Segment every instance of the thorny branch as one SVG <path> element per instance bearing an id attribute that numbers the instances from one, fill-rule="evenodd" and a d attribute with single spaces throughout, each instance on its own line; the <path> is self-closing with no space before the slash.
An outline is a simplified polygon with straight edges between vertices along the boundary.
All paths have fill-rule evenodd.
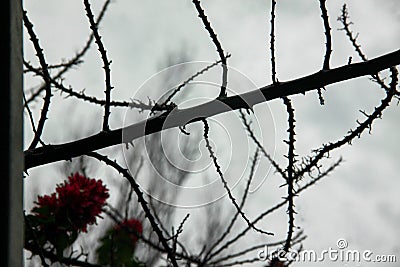
<path id="1" fill-rule="evenodd" d="M 357 137 L 359 138 L 363 132 L 367 129 L 371 130 L 372 124 L 377 118 L 381 118 L 383 112 L 389 105 L 392 99 L 398 92 L 396 88 L 398 81 L 398 72 L 396 68 L 392 67 L 391 69 L 392 75 L 391 79 L 390 90 L 386 91 L 386 97 L 382 100 L 380 105 L 375 108 L 373 113 L 368 116 L 362 123 L 358 122 L 359 125 L 353 130 L 349 130 L 347 135 L 346 135 L 341 139 L 335 142 L 332 142 L 328 144 L 324 144 L 321 148 L 315 150 L 315 155 L 309 158 L 303 159 L 303 168 L 298 171 L 295 175 L 295 180 L 300 179 L 306 173 L 310 173 L 313 168 L 319 169 L 318 163 L 323 157 L 328 156 L 331 151 L 340 147 L 348 143 L 349 145 Z"/>
<path id="2" fill-rule="evenodd" d="M 295 197 L 294 188 L 294 178 L 293 180 L 294 172 L 294 164 L 296 163 L 295 146 L 295 126 L 294 109 L 291 102 L 289 98 L 285 97 L 283 99 L 285 105 L 287 109 L 288 117 L 288 121 L 289 127 L 287 131 L 289 134 L 289 140 L 285 141 L 288 145 L 288 152 L 287 156 L 288 160 L 288 165 L 286 170 L 287 176 L 286 182 L 287 186 L 287 194 L 288 206 L 287 211 L 289 219 L 288 226 L 287 238 L 284 247 L 284 252 L 289 252 L 290 247 L 291 245 L 292 237 L 294 229 L 294 213 L 295 215 L 294 206 L 294 195 Z"/>
<path id="3" fill-rule="evenodd" d="M 94 37 L 93 33 L 91 33 L 83 48 L 72 58 L 66 62 L 62 64 L 58 64 L 63 66 L 61 70 L 55 75 L 52 78 L 52 80 L 56 80 L 62 77 L 62 75 L 69 71 L 72 67 L 77 65 L 83 62 L 82 58 L 86 53 L 89 49 L 91 45 L 94 38 Z M 36 97 L 40 95 L 42 91 L 46 89 L 46 84 L 44 84 L 44 85 L 40 87 L 35 91 L 33 91 L 34 89 L 29 90 L 32 91 L 30 96 L 27 100 L 27 104 L 31 103 L 31 102 L 35 101 Z M 103 5 L 99 15 L 97 19 L 96 24 L 98 26 L 105 14 L 108 7 L 111 2 L 111 0 L 106 0 Z M 26 70 L 29 71 L 33 71 L 31 70 Z M 37 73 L 37 71 L 34 72 Z"/>
<path id="4" fill-rule="evenodd" d="M 328 70 L 330 67 L 330 59 L 332 51 L 332 47 L 331 28 L 329 22 L 328 14 L 326 6 L 326 0 L 319 0 L 320 4 L 321 14 L 322 12 L 321 16 L 323 20 L 323 24 L 325 29 L 326 45 L 326 49 L 323 66 L 323 70 Z"/>
<path id="5" fill-rule="evenodd" d="M 31 109 L 30 109 L 26 99 L 25 92 L 22 92 L 24 103 L 24 105 L 28 113 L 29 119 L 31 124 L 32 130 L 36 136 L 37 132 L 33 116 Z M 43 147 L 45 145 L 43 141 L 39 137 L 39 141 Z"/>
<path id="6" fill-rule="evenodd" d="M 349 16 L 346 4 L 344 4 L 342 8 L 342 12 L 340 17 L 338 17 L 338 21 L 342 22 L 343 28 L 339 29 L 345 31 L 345 32 L 358 55 L 364 62 L 368 61 L 367 57 L 363 51 L 362 51 L 361 47 L 362 46 L 357 43 L 358 34 L 354 35 L 350 28 L 350 25 L 354 23 L 349 21 Z M 385 89 L 386 91 L 390 89 L 385 83 L 378 73 L 374 73 L 376 74 L 371 74 L 372 80 L 374 81 L 381 86 L 381 88 Z M 396 93 L 396 97 L 399 98 L 399 93 Z"/>
<path id="7" fill-rule="evenodd" d="M 50 75 L 47 66 L 48 66 L 42 49 L 39 43 L 39 40 L 36 35 L 33 29 L 33 25 L 30 21 L 27 15 L 27 11 L 23 11 L 23 18 L 24 24 L 29 34 L 32 43 L 36 51 L 36 56 L 38 57 L 42 70 L 44 80 L 45 84 L 45 90 L 46 92 L 40 118 L 37 127 L 36 132 L 32 141 L 28 149 L 34 149 L 40 141 L 46 119 L 47 119 L 47 114 L 49 109 L 51 96 L 52 96 L 51 89 Z"/>
<path id="8" fill-rule="evenodd" d="M 31 233 L 33 237 L 33 242 L 34 240 L 32 247 L 34 246 L 37 250 L 42 264 L 42 266 L 47 267 L 49 266 L 46 261 L 46 257 L 44 255 L 44 250 L 40 245 L 35 231 L 31 225 L 28 215 L 27 217 L 24 211 L 24 222 Z"/>
<path id="9" fill-rule="evenodd" d="M 265 243 L 253 246 L 234 253 L 228 255 L 217 259 L 218 260 L 211 261 L 210 264 L 217 264 L 221 262 L 225 261 L 229 259 L 233 259 L 258 250 L 263 248 L 266 246 L 269 248 L 282 245 L 285 243 L 285 240 L 281 240 L 279 241 L 273 242 L 265 244 Z M 302 231 L 300 231 L 293 237 L 292 241 L 293 239 L 292 245 L 294 245 L 304 240 L 305 238 Z"/>
<path id="10" fill-rule="evenodd" d="M 276 68 L 275 49 L 275 22 L 276 14 L 275 16 L 276 4 L 276 0 L 271 0 L 271 16 L 270 23 L 271 27 L 270 38 L 270 45 L 271 57 L 270 59 L 271 63 L 271 67 L 272 81 L 274 84 L 278 82 L 276 75 Z"/>
<path id="11" fill-rule="evenodd" d="M 162 111 L 171 110 L 176 106 L 169 104 L 161 104 L 153 103 L 150 99 L 148 103 L 145 103 L 139 100 L 134 99 L 130 101 L 111 101 L 109 106 L 118 107 L 122 107 L 135 108 L 141 111 L 147 110 L 156 111 Z M 96 98 L 96 97 L 85 94 L 84 90 L 79 92 L 75 91 L 70 87 L 65 86 L 60 82 L 53 78 L 50 78 L 50 82 L 52 83 L 54 87 L 61 91 L 61 93 L 66 93 L 68 97 L 75 97 L 84 101 L 98 105 L 105 106 L 106 102 L 105 100 Z M 42 76 L 43 74 L 37 69 L 30 65 L 30 63 L 24 60 L 24 66 L 29 70 L 33 72 L 38 75 Z"/>
<path id="12" fill-rule="evenodd" d="M 138 201 L 141 205 L 143 210 L 145 213 L 147 218 L 152 226 L 153 229 L 156 233 L 160 241 L 167 253 L 170 261 L 173 266 L 178 267 L 175 257 L 175 255 L 169 245 L 162 232 L 156 222 L 153 215 L 150 210 L 142 192 L 139 186 L 130 174 L 128 170 L 123 168 L 115 161 L 113 161 L 102 155 L 95 152 L 91 152 L 86 155 L 95 158 L 113 168 L 126 178 L 129 182 L 136 194 Z"/>
<path id="13" fill-rule="evenodd" d="M 262 153 L 274 167 L 279 174 L 285 179 L 287 179 L 287 176 L 285 172 L 273 158 L 265 149 L 255 135 L 253 130 L 251 127 L 251 121 L 246 120 L 246 116 L 242 110 L 239 110 L 241 119 L 244 126 L 249 136 L 260 150 L 261 150 Z"/>
<path id="14" fill-rule="evenodd" d="M 261 248 L 266 244 L 255 245 L 226 255 L 220 255 L 247 234 L 250 229 L 269 235 L 273 234 L 255 227 L 260 220 L 287 204 L 288 228 L 286 240 L 267 244 L 275 247 L 283 244 L 283 249 L 287 252 L 295 245 L 303 241 L 305 237 L 302 231 L 295 233 L 294 217 L 295 213 L 294 198 L 321 179 L 327 176 L 342 162 L 341 158 L 324 171 L 319 162 L 332 151 L 352 141 L 367 129 L 371 132 L 373 122 L 382 116 L 383 111 L 388 107 L 394 97 L 399 97 L 398 84 L 398 72 L 395 66 L 400 64 L 400 49 L 368 61 L 351 29 L 346 5 L 343 6 L 341 15 L 338 19 L 357 53 L 364 62 L 354 63 L 350 60 L 346 66 L 330 68 L 330 60 L 332 52 L 332 42 L 331 29 L 325 0 L 319 0 L 320 8 L 325 32 L 326 48 L 322 70 L 310 75 L 286 82 L 279 82 L 277 78 L 275 51 L 275 34 L 276 0 L 271 0 L 271 22 L 270 43 L 272 84 L 243 94 L 227 97 L 227 59 L 231 56 L 225 53 L 218 38 L 198 0 L 192 0 L 197 12 L 217 51 L 220 59 L 194 74 L 174 89 L 162 105 L 151 101 L 147 104 L 139 100 L 123 101 L 114 101 L 111 97 L 111 62 L 107 57 L 107 53 L 98 30 L 98 26 L 110 1 L 106 0 L 96 22 L 88 0 L 83 0 L 92 33 L 82 50 L 71 60 L 58 64 L 48 65 L 38 39 L 25 10 L 23 20 L 40 63 L 40 67 L 33 67 L 28 61 L 24 61 L 25 73 L 32 73 L 43 78 L 44 84 L 27 99 L 24 94 L 24 104 L 27 110 L 34 134 L 34 139 L 25 153 L 25 169 L 78 156 L 85 155 L 95 158 L 117 171 L 129 181 L 131 188 L 126 203 L 130 202 L 134 191 L 142 209 L 158 239 L 161 244 L 156 244 L 150 237 L 137 236 L 146 244 L 153 249 L 167 255 L 168 259 L 173 266 L 178 266 L 178 260 L 186 261 L 186 265 L 195 264 L 202 266 L 231 266 L 256 262 L 258 258 L 240 258 L 246 254 Z M 107 157 L 92 151 L 118 144 L 128 143 L 137 138 L 174 127 L 183 127 L 188 124 L 203 121 L 204 127 L 203 136 L 211 159 L 231 202 L 235 208 L 235 212 L 225 228 L 207 249 L 206 245 L 197 256 L 190 255 L 184 244 L 178 239 L 190 214 L 184 217 L 175 232 L 172 227 L 172 234 L 168 233 L 156 211 L 147 201 L 139 186 L 129 171 Z M 305 157 L 299 165 L 295 151 L 295 124 L 294 109 L 288 96 L 317 89 L 321 105 L 324 103 L 321 89 L 328 85 L 370 74 L 374 81 L 384 89 L 386 95 L 371 114 L 361 111 L 367 118 L 354 129 L 351 129 L 343 138 L 335 142 L 331 142 L 313 151 L 313 156 Z M 206 118 L 236 109 L 240 109 L 240 117 L 246 130 L 256 146 L 249 177 L 240 204 L 238 204 L 228 185 L 209 140 L 209 126 Z M 52 85 L 61 92 L 87 102 L 104 106 L 103 131 L 95 135 L 68 143 L 57 145 L 45 145 L 41 138 L 50 103 Z M 281 168 L 256 137 L 242 109 L 252 109 L 254 105 L 282 97 L 288 116 L 288 150 L 287 154 L 288 162 L 286 169 Z M 243 211 L 260 152 L 266 157 L 286 183 L 287 193 L 284 200 L 266 210 L 253 220 L 248 219 Z M 63 85 L 62 75 L 81 62 L 94 39 L 102 58 L 105 77 L 105 99 L 100 99 L 72 89 Z M 223 67 L 220 96 L 206 103 L 186 109 L 179 109 L 171 100 L 179 91 L 200 75 L 219 64 Z M 111 107 L 127 107 L 153 111 L 150 115 L 155 115 L 146 120 L 126 127 L 114 130 L 109 130 L 110 111 Z M 30 244 L 25 248 L 40 256 L 43 265 L 47 265 L 46 260 L 79 266 L 98 266 L 79 259 L 82 254 L 77 257 L 61 258 L 46 249 Z M 28 104 L 36 99 L 43 90 L 46 92 L 40 118 L 36 127 Z M 244 219 L 247 225 L 244 229 L 226 241 L 239 215 Z M 391 82 L 387 85 L 377 72 L 390 68 Z M 106 212 L 116 223 L 122 216 L 110 206 Z M 51 76 L 48 69 L 61 69 L 56 75 Z M 304 184 L 306 173 L 312 180 Z M 128 215 L 128 206 L 125 207 L 125 220 Z M 39 141 L 43 147 L 36 148 Z M 317 176 L 313 175 L 313 170 L 317 170 Z M 163 111 L 157 115 L 154 111 Z"/>
<path id="15" fill-rule="evenodd" d="M 140 235 L 134 231 L 129 230 L 131 229 L 126 229 L 126 230 L 135 235 L 144 243 L 153 249 L 154 249 L 162 253 L 167 253 L 167 252 L 163 246 L 159 244 L 154 243 L 154 241 L 152 241 L 150 236 L 146 237 L 142 234 Z M 121 225 L 122 219 L 122 215 L 118 213 L 118 211 L 110 207 L 109 206 L 110 210 L 106 210 L 105 208 L 104 212 L 116 223 Z M 176 256 L 178 259 L 178 257 L 187 261 L 195 264 L 199 264 L 200 262 L 199 260 L 185 253 L 175 251 Z"/>
<path id="16" fill-rule="evenodd" d="M 339 30 L 344 30 L 355 50 L 360 57 L 363 61 L 367 61 L 368 60 L 364 53 L 362 52 L 361 47 L 357 42 L 358 34 L 355 37 L 350 29 L 350 25 L 353 23 L 348 21 L 349 17 L 347 6 L 345 3 L 342 8 L 341 14 L 342 15 L 338 17 L 338 21 L 339 21 L 343 24 L 343 28 Z"/>
<path id="17" fill-rule="evenodd" d="M 396 51 L 365 62 L 355 63 L 332 69 L 322 72 L 318 72 L 304 77 L 289 81 L 270 85 L 239 95 L 231 96 L 224 99 L 217 99 L 200 105 L 185 109 L 176 109 L 172 112 L 166 112 L 129 126 L 115 130 L 111 130 L 106 133 L 101 132 L 95 135 L 68 143 L 37 148 L 24 151 L 25 159 L 25 169 L 26 169 L 61 160 L 66 160 L 103 148 L 123 143 L 127 143 L 140 137 L 163 130 L 184 125 L 202 120 L 202 118 L 208 117 L 237 109 L 244 108 L 268 101 L 286 96 L 302 93 L 342 81 L 366 75 L 370 75 L 391 67 L 400 63 L 400 50 Z M 124 140 L 122 133 L 124 130 L 127 134 Z M 168 119 L 168 123 L 164 123 Z"/>
<path id="18" fill-rule="evenodd" d="M 227 236 L 231 231 L 239 215 L 239 210 L 242 210 L 245 204 L 246 200 L 255 171 L 259 154 L 259 148 L 257 148 L 253 157 L 251 168 L 248 180 L 246 184 L 246 187 L 243 194 L 240 205 L 240 209 L 236 211 L 236 212 L 230 221 L 230 222 L 223 233 L 210 247 L 207 252 L 206 252 L 204 257 L 205 261 L 209 261 L 209 256 L 212 252 Z"/>
<path id="19" fill-rule="evenodd" d="M 218 163 L 217 158 L 211 146 L 209 139 L 209 127 L 208 123 L 204 118 L 203 122 L 204 126 L 204 135 L 203 135 L 206 142 L 206 146 L 209 152 L 211 158 L 218 174 L 219 175 L 225 189 L 232 203 L 235 207 L 241 216 L 251 228 L 260 233 L 268 235 L 274 235 L 270 232 L 267 232 L 263 230 L 258 228 L 253 224 L 251 223 L 237 203 L 235 198 L 232 193 L 223 174 L 220 166 Z"/>
<path id="20" fill-rule="evenodd" d="M 222 59 L 219 60 L 207 66 L 201 70 L 194 74 L 179 85 L 167 98 L 164 102 L 163 104 L 166 105 L 170 102 L 175 95 L 184 87 L 187 85 L 197 77 L 201 75 L 209 70 L 215 66 L 216 66 L 221 63 L 222 63 Z M 226 59 L 230 57 L 232 55 L 228 54 L 225 57 Z"/>
<path id="21" fill-rule="evenodd" d="M 337 161 L 325 171 L 320 173 L 320 174 L 311 181 L 306 184 L 295 191 L 295 195 L 300 195 L 300 193 L 304 191 L 310 187 L 314 185 L 323 178 L 327 177 L 342 161 L 341 157 L 338 161 Z M 244 237 L 249 230 L 253 228 L 247 226 L 246 228 L 241 231 L 234 237 L 229 240 L 210 256 L 210 257 L 214 257 L 219 254 L 223 251 L 227 249 L 236 242 L 243 237 Z M 271 214 L 285 205 L 288 201 L 288 199 L 284 199 L 284 200 L 272 207 L 262 213 L 256 218 L 252 221 L 253 224 L 258 222 L 262 220 L 267 215 Z"/>
<path id="22" fill-rule="evenodd" d="M 226 97 L 227 95 L 226 90 L 228 79 L 227 75 L 228 73 L 227 61 L 227 57 L 224 52 L 221 44 L 217 37 L 217 35 L 214 31 L 211 25 L 206 16 L 204 11 L 201 6 L 199 0 L 192 0 L 193 4 L 194 4 L 199 15 L 198 15 L 201 19 L 212 40 L 212 41 L 216 47 L 218 53 L 222 64 L 223 73 L 222 74 L 222 79 L 221 90 L 219 95 L 220 99 L 222 97 Z"/>
<path id="23" fill-rule="evenodd" d="M 90 28 L 92 31 L 97 45 L 103 61 L 103 67 L 105 74 L 105 93 L 106 97 L 105 101 L 104 110 L 103 131 L 109 131 L 110 104 L 111 100 L 111 91 L 113 88 L 111 85 L 111 72 L 110 67 L 111 61 L 108 60 L 106 51 L 97 28 L 97 25 L 94 19 L 94 16 L 91 10 L 90 4 L 88 0 L 84 0 L 85 10 L 90 24 Z"/>

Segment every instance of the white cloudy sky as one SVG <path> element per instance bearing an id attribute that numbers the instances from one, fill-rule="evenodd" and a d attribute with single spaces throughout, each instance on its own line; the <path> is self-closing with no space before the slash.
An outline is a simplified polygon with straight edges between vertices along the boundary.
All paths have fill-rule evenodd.
<path id="1" fill-rule="evenodd" d="M 335 247 L 336 240 L 343 237 L 347 240 L 351 249 L 370 250 L 377 254 L 395 254 L 400 258 L 399 235 L 400 209 L 398 204 L 400 184 L 398 171 L 400 148 L 398 141 L 399 121 L 399 107 L 394 104 L 385 111 L 383 119 L 374 124 L 372 135 L 365 134 L 362 139 L 332 155 L 336 158 L 343 155 L 344 163 L 337 171 L 297 199 L 297 225 L 305 230 L 308 237 L 304 243 L 305 248 L 319 250 Z M 218 56 L 190 1 L 144 1 L 118 0 L 113 2 L 100 28 L 109 57 L 112 61 L 112 83 L 115 87 L 113 94 L 114 99 L 128 99 L 135 95 L 142 84 L 165 65 L 165 58 L 184 52 L 191 61 L 215 61 Z M 220 0 L 216 1 L 203 1 L 206 12 L 226 52 L 233 54 L 228 63 L 259 87 L 271 83 L 269 56 L 269 1 Z M 383 93 L 366 78 L 329 86 L 324 94 L 327 105 L 320 107 L 316 93 L 292 97 L 296 109 L 297 131 L 297 153 L 303 156 L 322 143 L 339 138 L 363 116 L 357 110 L 371 111 L 374 105 L 379 103 Z M 325 49 L 323 29 L 318 1 L 293 0 L 278 2 L 276 23 L 277 71 L 279 80 L 284 81 L 312 73 L 321 69 Z M 360 33 L 359 41 L 368 57 L 372 58 L 398 49 L 400 41 L 400 6 L 397 0 L 328 1 L 333 41 L 332 67 L 346 64 L 349 56 L 358 59 L 343 32 L 336 30 L 341 27 L 336 19 L 340 13 L 341 6 L 346 2 L 353 22 L 353 30 Z M 63 58 L 67 59 L 80 49 L 90 32 L 81 1 L 26 0 L 23 5 L 34 24 L 49 63 L 57 63 Z M 50 117 L 46 126 L 45 140 L 51 144 L 70 140 L 75 127 L 95 126 L 99 131 L 101 122 L 86 121 L 94 114 L 101 114 L 101 109 L 87 105 L 77 106 L 78 102 L 55 97 L 50 109 Z M 85 93 L 101 96 L 104 89 L 101 62 L 96 49 L 91 49 L 83 66 L 67 75 L 66 84 L 71 84 L 78 90 L 86 89 Z M 264 138 L 266 147 L 276 146 L 276 156 L 278 161 L 285 165 L 284 155 L 286 148 L 281 139 L 286 138 L 286 115 L 280 99 L 269 103 L 275 125 L 275 142 Z M 250 217 L 256 216 L 259 211 L 281 200 L 282 192 L 271 187 L 272 182 L 263 185 L 252 197 L 251 205 L 247 211 Z M 48 193 L 58 180 L 47 181 L 55 172 L 48 167 L 41 167 L 31 171 L 31 179 L 25 183 L 27 192 L 37 182 L 42 183 L 39 193 Z M 261 224 L 267 229 L 273 229 L 281 238 L 286 231 L 284 211 L 281 216 L 275 216 Z M 25 58 L 36 63 L 31 44 L 25 40 Z M 123 123 L 120 115 L 115 112 L 111 124 L 112 128 L 120 127 Z M 262 113 L 267 105 L 262 103 L 256 110 L 256 117 L 261 121 L 266 118 Z M 25 81 L 25 87 L 29 88 L 38 81 L 30 78 Z M 98 13 L 102 0 L 93 3 L 94 10 Z M 42 103 L 34 105 L 36 118 Z M 26 144 L 31 141 L 29 129 L 26 133 Z M 271 133 L 265 124 L 260 132 Z M 32 201 L 31 194 L 27 193 L 26 202 Z M 333 266 L 342 266 L 344 263 L 329 263 Z M 216 146 L 224 140 L 215 138 Z M 26 129 L 30 127 L 26 116 Z M 269 180 L 278 178 L 270 174 Z M 243 92 L 233 84 L 234 89 Z M 241 154 L 233 152 L 233 157 Z M 371 264 L 365 266 L 382 266 Z M 388 263 L 382 265 L 395 266 Z"/>

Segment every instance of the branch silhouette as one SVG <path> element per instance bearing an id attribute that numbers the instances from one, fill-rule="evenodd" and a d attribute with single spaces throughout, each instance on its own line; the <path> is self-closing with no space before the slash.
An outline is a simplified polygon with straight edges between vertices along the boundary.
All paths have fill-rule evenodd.
<path id="1" fill-rule="evenodd" d="M 243 108 L 250 108 L 257 104 L 286 96 L 297 94 L 303 94 L 309 91 L 324 87 L 328 85 L 368 75 L 372 75 L 396 65 L 400 65 L 400 50 L 395 51 L 373 59 L 363 62 L 346 65 L 328 70 L 320 71 L 313 74 L 289 81 L 273 84 L 245 93 L 221 99 L 216 99 L 200 105 L 185 109 L 179 109 L 177 108 L 170 112 L 163 113 L 126 127 L 99 133 L 82 139 L 67 143 L 41 147 L 24 151 L 25 161 L 25 170 L 38 166 L 62 160 L 66 160 L 103 148 L 123 143 L 128 143 L 140 137 L 166 129 L 185 125 L 219 114 L 233 110 Z M 123 136 L 125 130 L 127 134 Z"/>
<path id="2" fill-rule="evenodd" d="M 335 170 L 343 162 L 341 157 L 327 166 L 322 165 L 322 161 L 330 157 L 329 153 L 350 143 L 368 130 L 372 131 L 372 124 L 379 118 L 394 99 L 399 98 L 397 65 L 400 65 L 400 49 L 371 59 L 364 54 L 352 30 L 347 8 L 343 4 L 339 20 L 349 41 L 362 61 L 353 63 L 351 58 L 341 66 L 331 66 L 333 35 L 329 19 L 326 0 L 318 0 L 325 41 L 325 49 L 321 65 L 315 73 L 287 81 L 279 81 L 277 76 L 277 48 L 274 44 L 279 37 L 275 34 L 278 1 L 271 0 L 269 43 L 269 61 L 271 69 L 271 84 L 252 89 L 240 94 L 227 96 L 228 74 L 227 60 L 231 55 L 225 52 L 219 38 L 199 0 L 191 0 L 196 12 L 209 36 L 210 45 L 216 48 L 218 59 L 201 69 L 196 69 L 191 76 L 181 69 L 150 89 L 174 88 L 171 92 L 161 97 L 159 103 L 151 99 L 153 91 L 149 91 L 148 102 L 137 99 L 116 100 L 112 98 L 111 62 L 99 30 L 99 25 L 111 1 L 105 0 L 98 16 L 93 12 L 89 0 L 82 0 L 91 33 L 83 48 L 74 57 L 51 64 L 46 63 L 45 55 L 26 12 L 23 13 L 24 24 L 35 52 L 38 64 L 24 58 L 24 73 L 41 78 L 41 85 L 25 91 L 23 95 L 24 104 L 33 132 L 33 141 L 24 152 L 25 171 L 40 166 L 64 160 L 64 171 L 76 169 L 85 174 L 91 172 L 89 163 L 99 164 L 104 163 L 108 169 L 114 169 L 113 177 L 124 178 L 117 188 L 115 205 L 109 201 L 102 210 L 115 225 L 134 236 L 135 242 L 129 251 L 128 260 L 138 266 L 155 266 L 162 262 L 167 266 L 231 266 L 260 262 L 258 251 L 266 246 L 275 247 L 286 255 L 293 250 L 299 252 L 303 249 L 302 242 L 306 237 L 303 230 L 297 226 L 295 199 L 302 193 Z M 295 149 L 300 143 L 296 119 L 299 114 L 290 96 L 317 92 L 321 106 L 325 102 L 322 89 L 334 90 L 330 85 L 360 78 L 365 76 L 372 76 L 372 81 L 378 84 L 384 95 L 369 113 L 360 109 L 365 118 L 336 140 L 330 140 L 305 155 L 297 155 L 301 149 Z M 58 92 L 66 98 L 70 97 L 103 110 L 101 129 L 71 138 L 69 142 L 52 144 L 42 141 L 45 122 L 48 116 L 51 97 L 53 92 Z M 211 143 L 209 122 L 212 116 L 237 111 L 245 136 L 255 150 L 253 158 L 239 151 L 235 156 L 245 157 L 245 163 L 251 163 L 248 179 L 244 188 L 231 186 L 231 171 L 220 167 L 225 165 Z M 207 201 L 206 213 L 201 220 L 202 226 L 196 234 L 200 242 L 194 245 L 190 230 L 197 218 L 189 212 L 182 218 L 176 211 L 177 200 L 187 201 L 193 195 L 185 195 L 182 190 L 190 187 L 189 179 L 196 164 L 191 157 L 199 153 L 194 144 L 204 141 L 210 163 L 224 193 L 213 203 Z M 288 123 L 287 140 L 282 140 L 288 147 L 283 157 L 287 158 L 287 164 L 284 168 L 274 152 L 268 151 L 252 126 L 251 110 L 255 115 L 253 106 L 274 100 L 283 100 Z M 75 238 L 68 248 L 70 255 L 64 246 L 61 255 L 55 245 L 36 233 L 41 233 L 40 221 L 31 220 L 35 225 L 26 219 L 25 231 L 33 237 L 25 249 L 31 252 L 39 264 L 58 263 L 80 266 L 98 266 L 95 258 L 88 257 L 97 243 L 87 245 L 84 236 L 81 241 Z M 93 42 L 97 44 L 97 50 L 104 73 L 104 98 L 88 94 L 83 90 L 64 84 L 64 74 L 80 65 Z M 258 210 L 255 216 L 245 206 L 250 201 L 252 184 L 264 166 L 263 159 L 275 169 L 274 175 L 281 176 L 285 190 L 279 199 Z M 190 85 L 196 83 L 200 75 L 212 76 L 210 70 L 219 65 L 222 67 L 220 89 L 211 100 L 186 108 L 174 101 L 188 100 Z M 275 235 L 263 229 L 264 219 L 284 207 L 287 218 L 280 226 L 286 227 L 286 236 L 266 243 L 259 242 L 244 246 L 238 244 L 254 234 Z M 143 120 L 115 129 L 109 129 L 116 116 L 111 116 L 111 109 L 117 108 L 135 109 L 148 115 Z M 177 153 L 176 139 L 161 138 L 161 131 L 177 127 L 185 139 L 183 147 L 178 143 L 180 156 L 184 155 L 186 161 L 182 167 L 174 161 L 183 159 L 174 154 L 168 155 L 167 147 Z M 134 148 L 123 154 L 126 165 L 121 165 L 111 154 L 117 150 L 110 149 L 103 155 L 98 150 L 124 144 L 128 149 L 131 143 Z M 44 94 L 43 107 L 36 122 L 29 103 L 34 102 Z M 288 266 L 294 262 L 287 258 L 285 262 L 273 257 L 265 266 Z M 117 265 L 113 251 L 118 241 L 111 236 L 109 266 Z M 136 220 L 140 228 L 131 229 L 124 223 L 132 219 Z M 186 125 L 200 123 L 202 130 L 196 131 Z M 160 182 L 158 177 L 174 186 L 173 191 Z M 201 175 L 208 181 L 208 170 L 202 169 Z M 206 201 L 214 192 L 210 191 L 201 196 Z M 387 81 L 379 75 L 391 73 Z M 190 58 L 177 62 L 170 59 L 169 64 L 185 62 Z M 76 247 L 81 244 L 81 253 L 77 254 Z M 134 141 L 145 136 L 143 143 Z M 96 250 L 94 255 L 107 255 Z M 236 190 L 243 190 L 239 199 Z M 237 83 L 233 74 L 230 81 Z M 135 246 L 138 239 L 142 242 Z M 148 162 L 143 159 L 148 156 Z"/>

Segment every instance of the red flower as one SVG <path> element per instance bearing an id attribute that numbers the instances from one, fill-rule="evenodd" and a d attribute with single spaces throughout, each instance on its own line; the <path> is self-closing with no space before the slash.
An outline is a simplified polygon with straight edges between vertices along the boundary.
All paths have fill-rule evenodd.
<path id="1" fill-rule="evenodd" d="M 38 202 L 35 203 L 42 207 L 47 207 L 51 209 L 49 210 L 54 210 L 57 208 L 58 204 L 57 197 L 56 198 L 56 193 L 53 193 L 53 194 L 49 196 L 50 195 L 38 196 Z"/>
<path id="2" fill-rule="evenodd" d="M 86 178 L 78 173 L 74 173 L 76 175 L 68 177 L 68 181 L 65 181 L 64 184 L 58 186 L 56 190 L 58 194 L 59 202 L 59 206 L 67 210 L 69 219 L 70 219 L 73 225 L 84 232 L 86 232 L 86 228 L 88 224 L 96 224 L 96 217 L 99 216 L 106 201 L 109 196 L 107 188 L 103 185 L 101 180 L 96 181 L 95 179 Z"/>
<path id="3" fill-rule="evenodd" d="M 96 224 L 96 219 L 100 214 L 108 196 L 109 198 L 108 190 L 102 183 L 102 181 L 88 178 L 76 172 L 73 176 L 68 177 L 68 181 L 66 181 L 62 184 L 57 185 L 56 192 L 49 196 L 48 195 L 40 196 L 39 195 L 37 203 L 38 207 L 33 208 L 32 212 L 42 218 L 48 217 L 48 219 L 53 219 L 54 225 L 49 227 L 49 229 L 54 229 L 72 231 L 87 231 L 87 225 Z"/>
<path id="4" fill-rule="evenodd" d="M 100 265 L 105 266 L 110 266 L 110 258 L 113 262 L 113 266 L 141 266 L 134 256 L 136 248 L 136 245 L 138 241 L 138 237 L 143 233 L 142 224 L 139 220 L 132 218 L 123 221 L 120 223 L 107 229 L 104 236 L 99 240 L 100 245 L 96 250 L 97 261 Z"/>
<path id="5" fill-rule="evenodd" d="M 39 201 L 35 202 L 38 206 L 39 207 L 34 207 L 32 210 L 38 218 L 43 219 L 43 221 L 49 222 L 50 221 L 54 221 L 54 217 L 58 214 L 59 207 L 58 206 L 58 200 L 56 194 L 57 193 L 54 193 L 50 195 L 38 196 L 38 200 Z"/>
<path id="6" fill-rule="evenodd" d="M 125 220 L 124 221 L 114 227 L 115 233 L 117 235 L 120 233 L 126 235 L 127 231 L 130 239 L 132 240 L 133 244 L 137 244 L 136 243 L 138 239 L 138 235 L 142 234 L 143 229 L 142 227 L 142 223 L 138 220 L 134 218 L 129 219 Z"/>

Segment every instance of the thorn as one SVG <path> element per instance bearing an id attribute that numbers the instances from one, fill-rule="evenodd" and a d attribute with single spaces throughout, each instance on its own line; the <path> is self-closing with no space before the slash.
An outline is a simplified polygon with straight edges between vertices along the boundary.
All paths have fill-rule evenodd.
<path id="1" fill-rule="evenodd" d="M 352 58 L 351 55 L 348 59 L 348 64 L 349 66 L 352 62 Z"/>
<path id="2" fill-rule="evenodd" d="M 186 135 L 190 135 L 190 133 L 185 130 L 185 125 L 183 126 L 179 126 L 179 130 L 184 134 Z"/>
<path id="3" fill-rule="evenodd" d="M 248 107 L 246 110 L 247 114 L 250 115 L 252 114 L 250 113 L 254 114 L 254 110 L 253 107 Z"/>

